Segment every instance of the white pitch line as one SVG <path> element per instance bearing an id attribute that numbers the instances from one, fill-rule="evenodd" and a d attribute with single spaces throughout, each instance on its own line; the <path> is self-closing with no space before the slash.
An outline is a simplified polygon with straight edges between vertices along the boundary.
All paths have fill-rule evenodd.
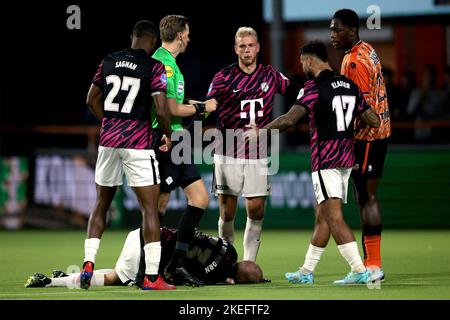
<path id="1" fill-rule="evenodd" d="M 73 289 L 73 290 L 62 292 L 47 292 L 31 293 L 33 292 L 27 293 L 20 293 L 0 294 L 0 300 L 2 297 L 15 296 L 24 296 L 45 295 L 50 296 L 54 295 L 71 294 L 85 294 L 108 293 L 123 293 L 128 294 L 132 293 L 139 294 L 148 294 L 148 292 L 140 290 L 106 290 L 90 291 L 82 292 L 81 289 Z M 191 292 L 196 291 L 194 292 L 210 291 L 215 290 L 213 291 L 229 289 L 230 286 L 224 285 L 222 286 L 217 286 L 211 287 L 213 286 L 191 289 L 182 289 L 181 290 L 179 286 L 176 290 L 170 290 L 165 292 L 174 292 L 172 293 L 181 292 Z M 289 288 L 285 286 L 272 286 L 270 287 L 263 287 L 266 289 L 271 288 L 269 289 L 276 288 Z M 255 287 L 248 287 L 249 290 L 254 288 L 261 289 L 261 287 Z M 32 290 L 31 288 L 26 290 Z"/>

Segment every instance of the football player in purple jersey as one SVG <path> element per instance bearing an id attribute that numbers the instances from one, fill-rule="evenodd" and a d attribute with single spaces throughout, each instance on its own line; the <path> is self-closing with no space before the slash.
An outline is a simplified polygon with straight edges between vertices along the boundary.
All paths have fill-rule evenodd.
<path id="1" fill-rule="evenodd" d="M 157 41 L 158 31 L 154 24 L 149 21 L 139 21 L 134 25 L 131 41 L 131 48 L 110 54 L 103 59 L 93 80 L 87 96 L 87 104 L 95 116 L 102 121 L 98 154 L 95 172 L 97 195 L 96 205 L 89 219 L 85 244 L 85 255 L 83 267 L 80 277 L 80 286 L 85 289 L 89 288 L 94 269 L 95 260 L 100 244 L 100 239 L 105 229 L 107 213 L 116 192 L 117 186 L 122 185 L 125 173 L 128 185 L 135 191 L 140 204 L 143 216 L 142 224 L 145 258 L 145 272 L 143 290 L 164 290 L 175 289 L 175 286 L 167 284 L 158 274 L 161 252 L 158 211 L 157 204 L 160 191 L 158 165 L 152 145 L 153 135 L 151 121 L 152 102 L 156 104 L 156 114 L 167 137 L 171 137 L 170 120 L 165 94 L 167 79 L 166 72 L 163 64 L 148 55 L 154 51 Z M 170 148 L 170 138 L 166 138 L 166 148 Z"/>
<path id="2" fill-rule="evenodd" d="M 304 88 L 300 90 L 295 104 L 289 112 L 279 117 L 263 128 L 270 131 L 276 129 L 282 131 L 294 125 L 305 115 L 309 116 L 312 178 L 317 204 L 315 228 L 303 266 L 297 271 L 285 275 L 289 282 L 297 284 L 312 284 L 314 280 L 313 273 L 328 243 L 331 232 L 341 254 L 350 265 L 351 271 L 345 278 L 334 282 L 334 284 L 363 284 L 370 281 L 369 274 L 359 254 L 358 248 L 354 235 L 344 220 L 342 208 L 342 203 L 346 203 L 347 196 L 348 182 L 355 159 L 353 145 L 353 125 L 356 114 L 369 125 L 375 127 L 380 126 L 380 118 L 375 112 L 365 101 L 360 88 L 349 79 L 333 71 L 328 63 L 328 56 L 326 47 L 321 41 L 308 42 L 302 49 L 300 59 L 305 73 L 310 80 L 306 82 Z M 245 134 L 246 139 L 254 139 L 259 133 L 259 129 L 254 126 L 254 130 L 250 131 Z"/>
<path id="3" fill-rule="evenodd" d="M 290 80 L 270 65 L 265 65 L 258 62 L 257 57 L 260 47 L 256 31 L 249 27 L 240 27 L 235 34 L 235 51 L 238 61 L 216 73 L 210 86 L 207 99 L 214 98 L 218 101 L 217 111 L 217 129 L 219 133 L 216 139 L 214 159 L 214 174 L 213 191 L 219 198 L 220 217 L 218 223 L 219 235 L 232 243 L 234 238 L 234 221 L 236 213 L 238 196 L 242 195 L 245 199 L 247 219 L 244 237 L 244 260 L 255 261 L 258 253 L 267 196 L 270 195 L 271 189 L 268 173 L 268 152 L 267 143 L 258 143 L 250 145 L 243 143 L 242 132 L 250 129 L 253 124 L 260 128 L 270 122 L 275 95 L 280 94 L 284 95 L 290 85 Z"/>

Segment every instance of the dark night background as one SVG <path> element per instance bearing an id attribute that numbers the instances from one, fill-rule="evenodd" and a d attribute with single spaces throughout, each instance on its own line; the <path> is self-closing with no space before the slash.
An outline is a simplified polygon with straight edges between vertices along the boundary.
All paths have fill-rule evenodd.
<path id="1" fill-rule="evenodd" d="M 18 2 L 10 4 L 1 10 L 1 33 L 4 42 L 1 77 L 1 101 L 2 153 L 24 153 L 16 146 L 26 140 L 33 139 L 33 136 L 16 132 L 12 137 L 9 129 L 7 134 L 3 128 L 27 128 L 32 126 L 48 124 L 54 125 L 87 124 L 93 121 L 85 105 L 85 98 L 92 78 L 101 59 L 108 53 L 122 49 L 131 45 L 129 37 L 134 23 L 139 20 L 148 19 L 158 25 L 161 18 L 168 14 L 181 14 L 190 18 L 191 40 L 187 52 L 179 56 L 178 63 L 186 79 L 186 96 L 203 99 L 214 74 L 220 69 L 236 61 L 234 50 L 234 35 L 238 27 L 245 25 L 255 28 L 261 34 L 262 22 L 262 8 L 261 1 L 143 1 L 130 0 L 125 2 L 91 1 L 33 2 L 28 3 Z M 81 30 L 69 30 L 66 26 L 66 20 L 71 15 L 65 12 L 72 3 L 78 5 L 81 10 Z"/>

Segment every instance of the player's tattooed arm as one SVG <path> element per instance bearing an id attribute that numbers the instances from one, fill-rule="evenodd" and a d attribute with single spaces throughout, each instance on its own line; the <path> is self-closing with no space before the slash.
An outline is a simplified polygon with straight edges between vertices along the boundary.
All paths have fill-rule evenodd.
<path id="1" fill-rule="evenodd" d="M 277 118 L 264 127 L 263 129 L 268 129 L 269 131 L 273 129 L 277 129 L 281 132 L 286 130 L 290 127 L 296 124 L 306 113 L 306 108 L 300 105 L 293 105 L 289 111 L 285 114 Z"/>
<path id="2" fill-rule="evenodd" d="M 264 127 L 259 129 L 257 126 L 253 125 L 251 130 L 246 131 L 243 135 L 245 142 L 256 139 L 261 134 L 261 130 L 266 131 L 267 134 L 271 134 L 271 130 L 277 129 L 279 133 L 280 132 L 284 131 L 290 127 L 296 124 L 306 113 L 306 108 L 300 105 L 293 105 L 289 111 L 289 112 L 277 118 L 268 124 Z"/>
<path id="3" fill-rule="evenodd" d="M 361 119 L 368 125 L 372 127 L 378 128 L 379 127 L 381 123 L 380 118 L 376 112 L 375 113 L 374 109 L 370 108 L 363 113 L 361 115 Z"/>
<path id="4" fill-rule="evenodd" d="M 100 87 L 94 84 L 91 84 L 91 86 L 88 92 L 86 103 L 92 113 L 97 119 L 102 120 L 103 116 L 103 95 L 102 91 Z"/>

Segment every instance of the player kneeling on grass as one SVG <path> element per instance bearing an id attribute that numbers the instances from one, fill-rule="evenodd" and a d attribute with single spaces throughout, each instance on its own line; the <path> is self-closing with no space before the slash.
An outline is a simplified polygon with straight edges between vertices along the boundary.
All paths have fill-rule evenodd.
<path id="1" fill-rule="evenodd" d="M 224 282 L 231 284 L 240 283 L 256 283 L 264 281 L 262 269 L 255 263 L 251 261 L 243 261 L 237 262 L 237 253 L 235 248 L 224 239 L 202 233 L 197 231 L 186 255 L 186 267 L 194 276 L 208 284 L 214 284 Z M 114 269 L 95 270 L 91 282 L 91 286 L 132 285 L 142 287 L 145 266 L 143 250 L 143 241 L 140 228 L 129 233 L 119 258 Z M 51 279 L 41 273 L 37 273 L 30 277 L 24 287 L 74 287 L 79 288 L 79 273 L 69 275 L 59 270 L 54 270 Z M 177 239 L 177 229 L 161 228 L 161 242 L 162 250 L 161 254 L 160 273 L 162 273 L 173 253 Z M 181 279 L 167 279 L 175 284 L 180 284 Z"/>

